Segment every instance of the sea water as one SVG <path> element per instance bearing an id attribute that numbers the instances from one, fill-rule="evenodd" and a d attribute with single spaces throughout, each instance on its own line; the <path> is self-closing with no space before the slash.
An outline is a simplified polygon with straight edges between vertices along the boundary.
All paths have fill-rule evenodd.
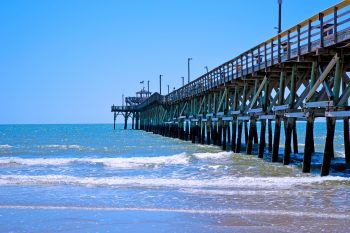
<path id="1" fill-rule="evenodd" d="M 1 125 L 0 130 L 0 232 L 321 232 L 350 232 L 350 179 L 347 174 L 336 172 L 327 177 L 319 177 L 317 168 L 313 168 L 313 174 L 303 174 L 297 162 L 288 166 L 259 159 L 254 155 L 236 154 L 228 151 L 224 152 L 218 147 L 194 144 L 141 131 L 131 130 L 122 130 L 120 124 L 115 131 L 111 125 Z M 316 122 L 315 127 L 315 143 L 316 151 L 323 152 L 325 136 L 325 122 Z M 343 161 L 344 153 L 342 131 L 342 124 L 337 124 L 335 139 L 336 160 Z M 298 125 L 299 141 L 299 151 L 303 150 L 305 130 L 305 124 Z M 312 162 L 317 164 L 322 160 L 322 154 L 315 154 Z M 283 151 L 283 136 L 280 143 Z"/>

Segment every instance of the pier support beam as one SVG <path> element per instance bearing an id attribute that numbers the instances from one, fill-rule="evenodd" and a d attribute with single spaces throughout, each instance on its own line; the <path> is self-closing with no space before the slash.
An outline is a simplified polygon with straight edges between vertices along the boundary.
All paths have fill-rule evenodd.
<path id="1" fill-rule="evenodd" d="M 127 128 L 127 127 L 128 113 L 126 112 L 124 116 L 124 130 L 128 129 Z"/>
<path id="2" fill-rule="evenodd" d="M 266 120 L 264 119 L 262 119 L 261 122 L 260 140 L 260 142 L 258 152 L 258 158 L 263 158 L 266 142 L 265 140 L 266 128 Z"/>
<path id="3" fill-rule="evenodd" d="M 252 117 L 250 121 L 249 134 L 248 139 L 248 143 L 247 145 L 246 152 L 249 156 L 250 155 L 252 154 L 253 145 L 253 141 L 256 133 L 256 121 L 254 117 Z"/>
<path id="4" fill-rule="evenodd" d="M 204 122 L 201 122 L 201 143 L 202 145 L 205 144 L 205 126 Z"/>
<path id="5" fill-rule="evenodd" d="M 334 138 L 335 118 L 326 118 L 327 122 L 327 133 L 324 151 L 323 164 L 322 162 L 321 172 L 321 176 L 325 176 L 329 175 L 329 172 L 332 158 L 334 157 L 334 146 L 333 142 Z"/>
<path id="6" fill-rule="evenodd" d="M 231 146 L 231 150 L 234 151 L 235 151 L 236 145 L 236 136 L 237 126 L 237 122 L 235 118 L 234 118 L 232 122 L 232 133 Z"/>
<path id="7" fill-rule="evenodd" d="M 244 122 L 244 126 L 245 140 L 245 144 L 247 147 L 248 143 L 249 135 L 248 125 L 248 121 L 245 120 Z"/>
<path id="8" fill-rule="evenodd" d="M 218 121 L 218 131 L 217 136 L 218 134 L 217 141 L 217 145 L 220 146 L 222 145 L 222 142 L 223 138 L 222 140 L 223 128 L 223 123 L 222 118 L 219 118 Z"/>
<path id="9" fill-rule="evenodd" d="M 293 150 L 294 154 L 297 154 L 298 152 L 298 138 L 297 134 L 296 119 L 293 119 L 293 126 L 292 130 L 293 142 Z"/>
<path id="10" fill-rule="evenodd" d="M 237 140 L 235 152 L 238 153 L 240 153 L 241 147 L 242 134 L 243 126 L 243 122 L 244 121 L 240 120 L 238 122 L 238 131 Z"/>
<path id="11" fill-rule="evenodd" d="M 344 143 L 345 157 L 345 161 L 348 165 L 350 162 L 350 143 L 349 139 L 350 141 L 349 134 L 349 118 L 347 117 L 345 118 L 344 119 Z"/>
<path id="12" fill-rule="evenodd" d="M 273 145 L 272 141 L 273 143 L 272 127 L 272 120 L 270 119 L 268 119 L 268 150 L 271 154 Z"/>
<path id="13" fill-rule="evenodd" d="M 227 133 L 227 121 L 225 121 L 223 122 L 222 131 L 222 136 L 223 134 L 222 141 L 222 148 L 225 152 L 226 148 L 227 138 L 226 139 Z"/>
<path id="14" fill-rule="evenodd" d="M 209 118 L 208 120 L 207 118 L 206 128 L 207 132 L 207 136 L 206 139 L 207 145 L 210 145 L 211 143 L 211 118 Z"/>
<path id="15" fill-rule="evenodd" d="M 114 131 L 116 128 L 116 119 L 117 115 L 115 111 L 114 113 Z"/>
<path id="16" fill-rule="evenodd" d="M 294 119 L 290 118 L 288 118 L 287 121 L 287 123 L 285 135 L 285 146 L 283 160 L 283 165 L 289 165 L 290 161 L 291 145 L 292 133 L 293 127 L 293 123 Z"/>
<path id="17" fill-rule="evenodd" d="M 185 141 L 188 141 L 189 139 L 189 123 L 187 119 L 185 122 Z"/>
<path id="18" fill-rule="evenodd" d="M 311 113 L 307 119 L 306 128 L 305 142 L 304 153 L 303 163 L 302 172 L 307 173 L 309 173 L 311 169 L 311 161 L 314 145 L 313 137 L 314 123 L 314 119 L 312 114 Z"/>

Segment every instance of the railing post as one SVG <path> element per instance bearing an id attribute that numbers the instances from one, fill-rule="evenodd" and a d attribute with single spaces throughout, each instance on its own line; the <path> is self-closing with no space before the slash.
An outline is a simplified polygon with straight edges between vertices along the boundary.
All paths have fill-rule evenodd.
<path id="1" fill-rule="evenodd" d="M 287 59 L 289 60 L 291 57 L 291 50 L 290 35 L 290 31 L 288 31 L 287 38 Z"/>
<path id="2" fill-rule="evenodd" d="M 297 47 L 298 45 L 297 51 L 299 57 L 301 54 L 300 38 L 300 25 L 297 25 Z"/>
<path id="3" fill-rule="evenodd" d="M 324 46 L 324 34 L 323 19 L 323 14 L 321 13 L 319 13 L 320 29 L 320 47 L 323 48 Z"/>
<path id="4" fill-rule="evenodd" d="M 265 67 L 263 68 L 267 68 L 267 46 L 265 42 L 264 45 L 264 61 Z"/>
<path id="5" fill-rule="evenodd" d="M 312 24 L 311 26 L 312 21 L 309 20 L 308 25 L 308 52 L 311 52 L 312 45 L 311 42 L 311 38 Z"/>
<path id="6" fill-rule="evenodd" d="M 279 34 L 278 39 L 278 61 L 280 64 L 281 60 L 281 37 Z"/>
<path id="7" fill-rule="evenodd" d="M 271 66 L 274 64 L 273 59 L 273 47 L 274 43 L 273 45 L 273 40 L 271 40 Z"/>
<path id="8" fill-rule="evenodd" d="M 334 14 L 333 18 L 334 17 L 333 27 L 334 35 L 333 33 L 334 39 L 333 37 L 334 43 L 336 43 L 338 42 L 337 31 L 338 21 L 337 23 L 338 13 L 337 15 L 338 8 L 336 7 L 334 7 Z"/>

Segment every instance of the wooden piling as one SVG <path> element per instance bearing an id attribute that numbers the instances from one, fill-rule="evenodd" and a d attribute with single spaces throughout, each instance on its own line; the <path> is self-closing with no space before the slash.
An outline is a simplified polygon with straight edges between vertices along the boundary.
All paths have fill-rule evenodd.
<path id="1" fill-rule="evenodd" d="M 261 122 L 260 138 L 260 142 L 258 152 L 258 158 L 263 158 L 266 142 L 265 140 L 266 128 L 266 120 L 264 119 L 262 119 Z"/>
<path id="2" fill-rule="evenodd" d="M 236 137 L 237 125 L 236 121 L 237 122 L 235 118 L 234 118 L 232 122 L 232 135 L 231 146 L 231 150 L 234 151 L 235 151 L 236 145 Z"/>
<path id="3" fill-rule="evenodd" d="M 253 144 L 254 137 L 256 129 L 256 121 L 254 117 L 255 116 L 253 116 L 250 121 L 249 133 L 247 146 L 246 151 L 247 154 L 250 155 L 252 154 Z"/>
<path id="4" fill-rule="evenodd" d="M 114 131 L 116 128 L 116 119 L 117 115 L 115 111 L 114 113 Z"/>
<path id="5" fill-rule="evenodd" d="M 217 136 L 218 134 L 217 139 L 217 145 L 220 146 L 222 145 L 222 142 L 223 138 L 222 140 L 223 129 L 223 125 L 222 118 L 219 118 L 218 121 L 218 131 Z"/>
<path id="6" fill-rule="evenodd" d="M 296 119 L 293 119 L 293 125 L 292 130 L 293 136 L 292 134 L 293 138 L 293 150 L 294 154 L 297 154 L 298 152 L 298 142 L 297 129 L 296 125 L 297 123 Z"/>
<path id="7" fill-rule="evenodd" d="M 244 121 L 240 120 L 238 122 L 238 131 L 237 140 L 235 152 L 238 153 L 240 153 L 241 147 L 242 134 L 243 126 L 243 122 Z"/>
<path id="8" fill-rule="evenodd" d="M 287 123 L 285 135 L 285 146 L 283 160 L 283 165 L 289 165 L 290 161 L 291 145 L 292 134 L 293 126 L 293 119 L 291 118 L 290 117 L 287 121 Z"/>
<path id="9" fill-rule="evenodd" d="M 345 161 L 348 165 L 350 162 L 350 143 L 349 139 L 350 141 L 349 134 L 349 118 L 347 117 L 343 119 L 344 123 L 344 143 L 345 157 Z"/>
<path id="10" fill-rule="evenodd" d="M 245 144 L 247 147 L 249 136 L 248 121 L 247 122 L 245 119 L 244 123 L 244 127 L 245 139 Z"/>
<path id="11" fill-rule="evenodd" d="M 227 133 L 226 135 L 227 131 L 227 122 L 225 121 L 223 122 L 222 133 L 223 134 L 222 141 L 222 148 L 225 152 L 226 150 L 226 139 L 227 139 L 226 137 Z"/>
<path id="12" fill-rule="evenodd" d="M 268 119 L 268 150 L 271 154 L 273 145 L 272 143 L 273 141 L 272 128 L 272 120 L 270 119 Z"/>
<path id="13" fill-rule="evenodd" d="M 332 155 L 334 156 L 333 139 L 334 141 L 334 133 L 335 119 L 333 118 L 326 118 L 327 124 L 327 131 L 326 140 L 325 144 L 323 161 L 321 169 L 321 176 L 325 176 L 329 175 L 329 172 L 331 163 Z"/>
<path id="14" fill-rule="evenodd" d="M 128 113 L 125 113 L 124 118 L 124 130 L 128 129 L 127 128 L 127 127 Z"/>
<path id="15" fill-rule="evenodd" d="M 207 145 L 210 145 L 211 143 L 211 118 L 207 119 L 206 127 L 208 128 L 206 128 L 207 132 L 207 138 L 206 136 Z"/>
<path id="16" fill-rule="evenodd" d="M 311 165 L 311 160 L 314 146 L 313 143 L 313 137 L 314 123 L 314 119 L 312 114 L 309 114 L 309 117 L 307 118 L 306 129 L 305 141 L 304 154 L 302 170 L 302 172 L 307 173 L 311 172 L 310 171 Z"/>
<path id="17" fill-rule="evenodd" d="M 231 141 L 231 134 L 230 125 L 228 121 L 227 128 L 227 143 L 230 143 Z"/>
<path id="18" fill-rule="evenodd" d="M 189 123 L 187 119 L 185 122 L 185 141 L 188 141 L 189 139 Z"/>
<path id="19" fill-rule="evenodd" d="M 205 144 L 205 125 L 202 121 L 201 124 L 201 132 L 202 130 L 201 135 L 201 143 L 202 145 Z"/>

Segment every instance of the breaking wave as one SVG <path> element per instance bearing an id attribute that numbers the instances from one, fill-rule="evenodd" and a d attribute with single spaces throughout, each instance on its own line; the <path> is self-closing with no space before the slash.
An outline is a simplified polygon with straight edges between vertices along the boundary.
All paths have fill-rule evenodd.
<path id="1" fill-rule="evenodd" d="M 41 165 L 46 166 L 56 166 L 65 165 L 73 163 L 79 163 L 102 164 L 107 167 L 120 168 L 130 168 L 146 166 L 153 165 L 161 165 L 174 164 L 172 165 L 181 164 L 186 164 L 189 162 L 189 158 L 186 153 L 183 153 L 170 156 L 146 157 L 112 158 L 22 158 L 8 157 L 0 158 L 0 165 L 16 165 L 39 166 Z"/>
<path id="2" fill-rule="evenodd" d="M 340 177 L 276 177 L 234 177 L 228 176 L 212 179 L 190 179 L 168 178 L 152 178 L 141 176 L 137 176 L 121 177 L 117 176 L 109 177 L 81 177 L 61 175 L 26 176 L 22 175 L 2 175 L 0 178 L 0 185 L 15 185 L 13 184 L 22 185 L 70 185 L 93 186 L 117 186 L 140 187 L 184 187 L 197 188 L 201 187 L 212 188 L 254 188 L 277 189 L 275 188 L 286 189 L 291 188 L 295 186 L 299 186 L 313 184 L 321 184 L 324 182 L 343 182 L 350 186 L 350 178 Z"/>

